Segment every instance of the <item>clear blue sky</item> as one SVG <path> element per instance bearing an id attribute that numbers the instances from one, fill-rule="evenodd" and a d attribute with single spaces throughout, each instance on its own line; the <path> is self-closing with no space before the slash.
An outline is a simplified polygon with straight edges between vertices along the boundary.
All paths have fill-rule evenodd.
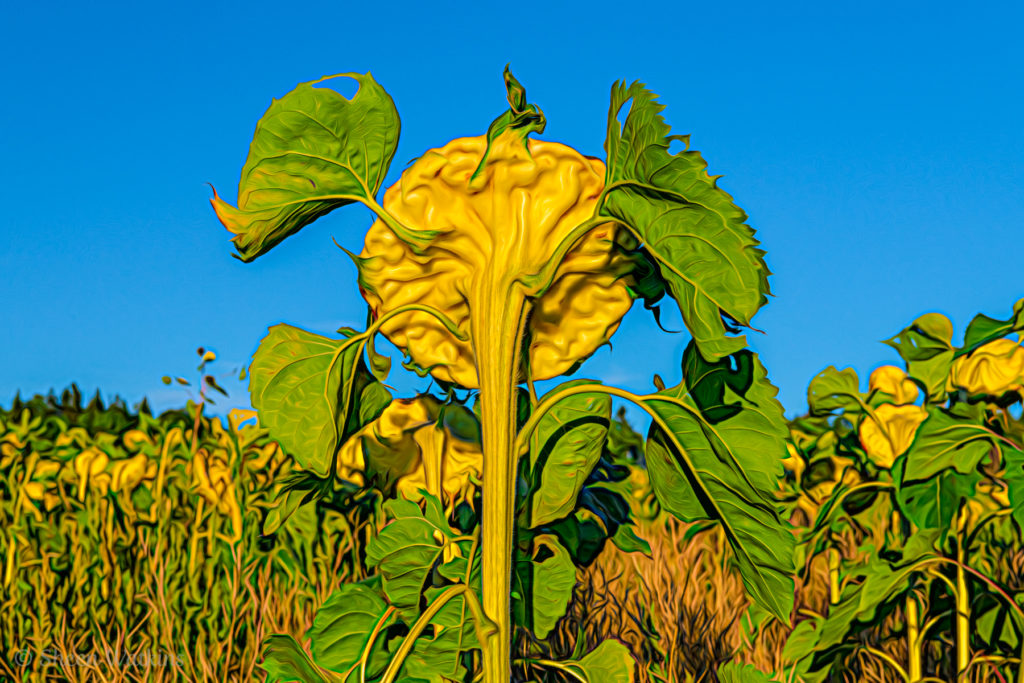
<path id="1" fill-rule="evenodd" d="M 402 118 L 402 137 L 389 185 L 408 160 L 455 137 L 480 134 L 504 106 L 501 70 L 507 62 L 549 119 L 545 136 L 601 157 L 609 88 L 615 79 L 642 80 L 660 94 L 675 132 L 687 134 L 750 217 L 766 250 L 775 296 L 753 322 L 767 334 L 751 335 L 790 414 L 804 410 L 806 382 L 827 364 L 851 365 L 863 374 L 898 357 L 880 343 L 925 310 L 950 314 L 959 333 L 977 311 L 1004 318 L 1024 291 L 1024 41 L 1024 4 L 994 1 L 969 10 L 963 3 L 889 2 L 880 3 L 493 3 L 288 3 L 17 3 L 7 7 L 0 31 L 5 106 L 0 109 L 0 250 L 5 328 L 0 337 L 0 401 L 77 382 L 87 391 L 150 400 L 158 407 L 178 406 L 185 396 L 160 384 L 162 374 L 194 371 L 196 345 L 216 349 L 222 371 L 245 364 L 268 325 L 282 320 L 324 332 L 365 320 L 351 265 L 330 239 L 358 252 L 370 216 L 363 208 L 340 209 L 248 266 L 232 258 L 229 237 L 208 206 L 209 181 L 232 201 L 256 121 L 269 104 L 298 83 L 332 73 L 369 70 L 393 96 Z M 638 305 L 618 335 L 581 371 L 633 389 L 648 389 L 653 372 L 674 383 L 686 335 L 662 335 Z M 245 402 L 244 390 L 234 382 L 232 406 Z"/>

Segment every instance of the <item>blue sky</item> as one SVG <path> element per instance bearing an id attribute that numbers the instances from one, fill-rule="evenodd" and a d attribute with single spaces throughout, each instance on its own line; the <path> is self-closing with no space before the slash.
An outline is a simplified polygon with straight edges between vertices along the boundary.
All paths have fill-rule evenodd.
<path id="1" fill-rule="evenodd" d="M 284 321 L 326 333 L 365 320 L 352 266 L 330 238 L 357 252 L 371 216 L 357 206 L 336 211 L 250 265 L 231 259 L 229 237 L 210 210 L 208 181 L 232 201 L 256 121 L 273 98 L 323 74 L 369 70 L 394 98 L 402 118 L 402 140 L 387 184 L 394 182 L 406 161 L 455 137 L 481 134 L 504 106 L 501 70 L 507 62 L 549 121 L 545 136 L 601 157 L 609 89 L 615 79 L 642 80 L 661 96 L 675 133 L 689 133 L 723 186 L 746 209 L 767 253 L 775 296 L 753 322 L 766 333 L 751 335 L 790 415 L 803 410 L 808 379 L 827 365 L 853 366 L 863 374 L 898 357 L 880 343 L 924 311 L 942 311 L 953 319 L 958 335 L 976 311 L 1003 318 L 1024 291 L 1021 238 L 1024 233 L 1024 44 L 1019 38 L 1024 4 L 996 2 L 973 8 L 951 3 L 547 3 L 527 5 L 460 3 L 344 3 L 246 3 L 214 5 L 186 3 L 17 4 L 5 9 L 0 45 L 6 106 L 0 108 L 1 271 L 6 332 L 0 336 L 0 401 L 78 382 L 84 391 L 149 400 L 157 407 L 180 405 L 186 395 L 161 384 L 160 376 L 194 371 L 196 346 L 216 349 L 223 373 L 245 364 L 269 324 Z M 686 334 L 662 335 L 638 305 L 613 341 L 580 372 L 637 390 L 649 390 L 654 372 L 674 383 Z M 246 401 L 244 386 L 226 381 L 236 406 Z"/>

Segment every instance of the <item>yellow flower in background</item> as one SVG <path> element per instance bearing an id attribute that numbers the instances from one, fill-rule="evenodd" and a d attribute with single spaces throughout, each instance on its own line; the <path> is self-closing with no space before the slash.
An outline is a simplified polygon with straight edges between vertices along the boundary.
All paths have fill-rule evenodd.
<path id="1" fill-rule="evenodd" d="M 370 227 L 359 262 L 360 288 L 376 317 L 408 304 L 424 304 L 445 313 L 469 338 L 459 341 L 433 316 L 417 310 L 394 317 L 382 327 L 383 334 L 437 378 L 469 388 L 479 388 L 473 334 L 479 334 L 505 306 L 515 279 L 538 273 L 548 265 L 561 241 L 592 216 L 604 184 L 604 164 L 560 143 L 521 138 L 514 130 L 496 136 L 489 149 L 486 136 L 456 139 L 421 156 L 384 195 L 383 206 L 413 232 L 438 231 L 422 254 L 418 254 L 379 219 Z M 612 222 L 599 225 L 577 243 L 558 266 L 550 287 L 534 301 L 527 323 L 529 367 L 535 380 L 563 375 L 609 340 L 633 302 L 625 276 L 633 267 L 613 242 L 620 229 Z"/>
<path id="2" fill-rule="evenodd" d="M 197 493 L 212 507 L 222 514 L 228 515 L 232 521 L 234 540 L 240 540 L 242 533 L 242 516 L 232 479 L 231 468 L 225 456 L 219 450 L 211 454 L 206 448 L 198 448 L 192 459 L 192 474 L 193 490 Z"/>
<path id="3" fill-rule="evenodd" d="M 993 341 L 980 347 L 971 353 L 955 360 L 950 373 L 950 383 L 953 387 L 965 390 L 972 395 L 987 395 L 998 396 L 1010 391 L 1020 391 L 1024 380 L 1024 348 L 1017 342 L 1006 338 Z"/>
<path id="4" fill-rule="evenodd" d="M 77 476 L 78 494 L 78 501 L 84 502 L 86 489 L 90 487 L 99 491 L 101 495 L 105 495 L 109 489 L 110 475 L 105 471 L 110 459 L 105 453 L 94 446 L 90 446 L 81 452 L 74 460 L 73 467 Z"/>
<path id="5" fill-rule="evenodd" d="M 141 483 L 153 481 L 157 474 L 158 466 L 157 462 L 151 460 L 144 454 L 140 453 L 131 458 L 113 461 L 110 466 L 110 474 L 111 478 L 110 487 L 115 492 L 123 490 L 131 492 Z"/>
<path id="6" fill-rule="evenodd" d="M 340 450 L 337 468 L 338 477 L 362 487 L 366 484 L 365 474 L 372 473 L 385 490 L 393 485 L 400 494 L 411 500 L 420 499 L 419 489 L 425 489 L 440 500 L 449 502 L 472 501 L 482 474 L 482 454 L 478 429 L 474 420 L 467 418 L 468 410 L 444 405 L 432 396 L 426 395 L 411 399 L 397 399 L 387 406 L 380 416 L 347 441 Z"/>
<path id="7" fill-rule="evenodd" d="M 927 418 L 927 412 L 922 406 L 883 404 L 874 409 L 878 422 L 869 416 L 864 416 L 859 429 L 860 442 L 871 461 L 878 466 L 887 469 L 891 467 L 896 458 L 909 448 L 921 423 Z"/>
<path id="8" fill-rule="evenodd" d="M 784 468 L 794 474 L 798 481 L 806 467 L 806 462 L 794 444 L 787 442 L 788 457 L 782 461 Z"/>
<path id="9" fill-rule="evenodd" d="M 878 368 L 871 373 L 869 380 L 869 392 L 879 391 L 893 396 L 894 403 L 898 405 L 912 403 L 918 398 L 919 390 L 916 384 L 910 380 L 905 372 L 896 366 L 888 365 Z"/>

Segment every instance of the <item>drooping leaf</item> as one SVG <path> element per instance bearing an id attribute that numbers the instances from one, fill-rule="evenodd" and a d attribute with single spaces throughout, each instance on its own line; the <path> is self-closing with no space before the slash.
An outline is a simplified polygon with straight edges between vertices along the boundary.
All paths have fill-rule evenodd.
<path id="1" fill-rule="evenodd" d="M 1018 331 L 1024 330 L 1024 297 L 1016 302 L 1013 308 L 1013 315 L 1007 320 L 1003 321 L 997 320 L 983 314 L 978 314 L 971 322 L 965 331 L 964 346 L 957 351 L 957 356 L 966 354 L 987 343 Z"/>
<path id="2" fill-rule="evenodd" d="M 303 467 L 323 475 L 330 473 L 337 447 L 356 431 L 379 415 L 390 401 L 390 394 L 367 370 L 362 357 L 365 340 L 350 333 L 343 339 L 332 339 L 283 324 L 272 326 L 256 351 L 250 370 L 250 394 L 253 405 L 259 413 L 259 421 Z"/>
<path id="3" fill-rule="evenodd" d="M 907 452 L 903 481 L 905 485 L 929 479 L 948 469 L 953 469 L 962 474 L 969 474 L 993 448 L 993 433 L 976 421 L 962 418 L 938 407 L 931 407 L 928 411 L 928 417 L 918 428 L 915 438 Z"/>
<path id="4" fill-rule="evenodd" d="M 894 348 L 906 362 L 908 375 L 922 385 L 925 390 L 929 402 L 938 402 L 945 399 L 946 391 L 946 382 L 954 356 L 954 350 L 952 346 L 952 322 L 945 316 L 938 313 L 928 313 L 917 318 L 912 324 L 884 343 Z"/>
<path id="5" fill-rule="evenodd" d="M 267 683 L 330 683 L 321 673 L 308 655 L 295 640 L 291 635 L 271 635 L 264 641 L 263 658 L 259 665 L 267 674 Z"/>
<path id="6" fill-rule="evenodd" d="M 555 404 L 540 420 L 530 440 L 530 460 L 532 469 L 539 472 L 538 482 L 530 501 L 530 527 L 534 528 L 566 516 L 575 508 L 577 498 L 589 474 L 600 458 L 607 437 L 611 414 L 611 398 L 607 393 L 574 394 Z M 561 384 L 552 390 L 553 394 L 575 385 L 589 383 L 591 380 L 575 380 Z"/>
<path id="7" fill-rule="evenodd" d="M 331 77 L 301 84 L 282 98 L 274 101 L 259 121 L 240 180 L 237 209 L 216 195 L 211 201 L 219 219 L 235 236 L 233 240 L 241 260 L 250 261 L 267 252 L 287 237 L 334 209 L 355 202 L 374 202 L 396 149 L 400 130 L 400 121 L 392 99 L 374 80 L 370 74 L 339 74 L 359 82 L 359 89 L 351 101 L 330 88 L 315 86 Z"/>
<path id="8" fill-rule="evenodd" d="M 860 410 L 863 398 L 859 389 L 859 379 L 856 372 L 853 368 L 847 368 L 841 371 L 833 366 L 829 366 L 815 377 L 808 386 L 807 399 L 811 415 L 825 415 L 837 410 L 856 412 Z"/>
<path id="9" fill-rule="evenodd" d="M 627 87 L 623 81 L 613 85 L 605 149 L 607 153 L 606 194 L 599 213 L 627 225 L 659 267 L 662 279 L 679 306 L 685 322 L 705 359 L 716 360 L 746 347 L 744 337 L 727 337 L 734 321 L 745 327 L 767 299 L 769 274 L 753 230 L 746 224 L 747 216 L 717 184 L 717 178 L 709 175 L 700 153 L 691 149 L 672 154 L 669 146 L 676 141 L 687 143 L 689 138 L 673 135 L 660 113 L 665 107 L 638 81 Z M 629 109 L 623 124 L 619 124 L 619 115 L 628 102 Z"/>
<path id="10" fill-rule="evenodd" d="M 384 629 L 394 621 L 394 615 L 383 598 L 368 586 L 358 583 L 348 583 L 340 586 L 324 603 L 317 612 L 312 625 L 307 633 L 314 659 L 319 666 L 343 674 L 351 674 L 345 679 L 359 681 L 358 664 L 368 648 L 366 676 L 371 679 L 383 671 L 388 662 L 385 649 Z"/>
<path id="11" fill-rule="evenodd" d="M 406 621 L 412 622 L 420 612 L 421 597 L 429 586 L 428 582 L 434 565 L 440 561 L 447 545 L 451 543 L 454 536 L 438 500 L 427 493 L 424 497 L 425 512 L 415 503 L 401 498 L 389 500 L 385 505 L 385 512 L 390 520 L 367 547 L 366 560 L 369 567 L 379 569 L 383 579 L 384 590 L 389 601 Z"/>
<path id="12" fill-rule="evenodd" d="M 757 356 L 746 350 L 715 363 L 706 362 L 691 342 L 684 355 L 682 383 L 644 402 L 659 417 L 652 425 L 647 445 L 647 462 L 654 490 L 661 506 L 685 521 L 715 520 L 720 523 L 731 546 L 741 577 L 750 596 L 787 624 L 793 604 L 793 569 L 795 540 L 787 525 L 780 519 L 774 493 L 782 474 L 782 460 L 787 456 L 786 441 L 788 434 L 781 406 L 776 399 L 777 389 L 771 385 Z"/>

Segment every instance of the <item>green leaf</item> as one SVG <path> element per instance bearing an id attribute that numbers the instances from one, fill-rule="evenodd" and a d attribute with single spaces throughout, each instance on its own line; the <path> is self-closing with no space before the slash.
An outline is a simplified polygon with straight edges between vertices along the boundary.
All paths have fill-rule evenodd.
<path id="1" fill-rule="evenodd" d="M 532 557 L 519 552 L 513 570 L 513 585 L 520 598 L 512 603 L 515 623 L 533 632 L 536 638 L 542 640 L 546 638 L 557 623 L 565 614 L 576 584 L 576 569 L 571 556 L 555 535 L 544 534 L 534 537 Z"/>
<path id="2" fill-rule="evenodd" d="M 952 346 L 952 322 L 945 316 L 938 313 L 928 313 L 917 318 L 912 324 L 890 339 L 883 342 L 897 350 L 906 363 L 908 375 L 922 385 L 930 402 L 942 402 L 946 397 L 946 382 L 954 356 L 954 350 Z"/>
<path id="3" fill-rule="evenodd" d="M 383 508 L 391 520 L 367 546 L 366 559 L 368 567 L 379 569 L 382 576 L 384 589 L 388 599 L 406 621 L 412 622 L 420 612 L 421 597 L 429 586 L 430 576 L 435 564 L 441 559 L 444 549 L 454 536 L 437 499 L 425 492 L 426 513 L 417 504 L 401 498 L 389 500 Z"/>
<path id="4" fill-rule="evenodd" d="M 719 683 L 772 683 L 773 678 L 757 669 L 752 665 L 746 665 L 734 662 L 728 662 L 718 667 L 717 672 L 717 679 Z"/>
<path id="5" fill-rule="evenodd" d="M 627 87 L 622 81 L 613 85 L 605 149 L 607 153 L 606 188 L 599 214 L 627 225 L 655 261 L 702 355 L 713 361 L 746 347 L 744 337 L 726 337 L 733 330 L 731 320 L 748 327 L 753 316 L 767 300 L 769 272 L 753 230 L 746 224 L 747 216 L 717 184 L 717 178 L 709 175 L 700 153 L 690 149 L 673 154 L 668 149 L 674 141 L 689 142 L 687 137 L 673 135 L 660 113 L 665 107 L 638 81 Z M 630 103 L 624 123 L 620 126 L 619 113 Z"/>
<path id="6" fill-rule="evenodd" d="M 311 493 L 307 490 L 291 490 L 279 495 L 274 507 L 269 510 L 262 527 L 262 535 L 270 535 L 275 533 L 302 503 L 304 498 Z"/>
<path id="7" fill-rule="evenodd" d="M 780 520 L 774 494 L 782 475 L 782 461 L 788 454 L 786 443 L 788 432 L 781 405 L 776 400 L 777 389 L 771 385 L 756 354 L 744 350 L 715 364 L 704 361 L 692 342 L 684 354 L 683 381 L 676 387 L 661 392 L 644 402 L 659 418 L 652 425 L 647 444 L 647 462 L 654 491 L 661 505 L 677 517 L 690 522 L 711 519 L 719 521 L 731 546 L 746 589 L 753 598 L 787 624 L 793 604 L 793 571 L 795 540 L 787 524 Z"/>
<path id="8" fill-rule="evenodd" d="M 293 637 L 286 635 L 271 635 L 264 641 L 263 660 L 259 665 L 261 669 L 267 672 L 267 683 L 329 683 L 328 679 L 323 676 L 310 658 Z"/>
<path id="9" fill-rule="evenodd" d="M 272 326 L 256 352 L 251 365 L 249 389 L 253 406 L 258 410 L 260 424 L 268 428 L 272 437 L 306 469 L 325 475 L 331 472 L 338 446 L 359 429 L 377 417 L 391 400 L 390 394 L 367 370 L 362 357 L 366 337 L 350 335 L 345 339 L 332 339 L 283 324 Z"/>
<path id="10" fill-rule="evenodd" d="M 314 659 L 319 666 L 343 674 L 353 673 L 358 681 L 358 665 L 366 648 L 370 648 L 366 673 L 368 678 L 372 678 L 383 671 L 388 662 L 385 649 L 385 641 L 382 631 L 395 620 L 393 613 L 388 611 L 388 605 L 375 591 L 363 584 L 350 583 L 341 585 L 324 603 L 317 612 L 312 625 L 307 633 Z"/>
<path id="11" fill-rule="evenodd" d="M 405 667 L 406 671 L 415 672 L 417 676 L 430 683 L 445 683 L 449 681 L 464 680 L 466 671 L 462 661 L 462 653 L 479 647 L 472 615 L 465 597 L 460 595 L 449 600 L 430 621 L 431 627 L 416 640 Z M 432 603 L 446 589 L 432 588 L 426 591 L 427 602 Z"/>
<path id="12" fill-rule="evenodd" d="M 811 414 L 817 416 L 829 414 L 836 410 L 841 410 L 849 412 L 860 412 L 863 398 L 859 390 L 859 378 L 854 368 L 847 368 L 841 371 L 833 366 L 829 366 L 815 377 L 808 386 L 807 399 Z"/>
<path id="13" fill-rule="evenodd" d="M 997 320 L 983 314 L 978 314 L 968 326 L 965 332 L 964 347 L 957 351 L 957 356 L 964 355 L 989 342 L 1003 337 L 1014 332 L 1024 330 L 1024 297 L 1016 302 L 1013 308 L 1013 316 L 1005 321 Z"/>
<path id="14" fill-rule="evenodd" d="M 903 480 L 904 486 L 932 478 L 939 473 L 951 468 L 962 474 L 969 474 L 992 449 L 992 433 L 976 421 L 960 418 L 940 408 L 930 406 L 927 419 L 918 427 L 914 440 L 907 452 Z"/>
<path id="15" fill-rule="evenodd" d="M 627 524 L 623 524 L 618 527 L 616 532 L 612 537 L 612 541 L 618 549 L 626 553 L 639 552 L 650 558 L 651 552 L 650 543 L 637 535 L 631 525 Z"/>
<path id="16" fill-rule="evenodd" d="M 633 683 L 636 679 L 636 662 L 626 646 L 618 640 L 608 639 L 602 641 L 597 647 L 577 662 L 567 663 L 582 674 L 589 683 Z"/>
<path id="17" fill-rule="evenodd" d="M 565 613 L 576 583 L 576 568 L 569 554 L 553 535 L 540 535 L 534 538 L 534 553 L 532 562 L 533 576 L 533 592 L 531 596 L 533 619 L 533 633 L 539 639 L 545 639 Z"/>
<path id="18" fill-rule="evenodd" d="M 577 498 L 589 475 L 600 458 L 607 437 L 611 414 L 611 397 L 605 393 L 574 394 L 558 402 L 541 418 L 530 440 L 530 463 L 534 472 L 539 471 L 539 484 L 531 496 L 531 529 L 564 517 L 571 513 L 575 507 Z M 551 391 L 551 395 L 575 385 L 590 383 L 590 380 L 581 379 L 563 383 Z"/>
<path id="19" fill-rule="evenodd" d="M 1024 529 L 1024 452 L 1018 449 L 1003 446 L 1003 462 L 1005 469 L 1005 480 L 1007 487 L 1012 516 L 1020 528 Z"/>
<path id="20" fill-rule="evenodd" d="M 932 530 L 940 532 L 940 542 L 952 531 L 952 527 L 962 501 L 973 496 L 977 485 L 981 480 L 981 475 L 975 471 L 964 474 L 958 472 L 954 469 L 948 469 L 928 479 L 911 484 L 904 484 L 900 479 L 900 472 L 897 468 L 897 503 L 902 513 L 920 530 Z"/>
<path id="21" fill-rule="evenodd" d="M 357 201 L 372 204 L 387 172 L 396 149 L 400 130 L 400 121 L 393 101 L 369 74 L 339 74 L 359 82 L 359 89 L 351 100 L 328 88 L 314 86 L 335 76 L 301 84 L 279 100 L 274 100 L 259 122 L 241 175 L 237 209 L 215 195 L 211 201 L 219 219 L 235 236 L 233 240 L 241 260 L 248 262 L 267 252 L 287 237 L 334 209 Z"/>
<path id="22" fill-rule="evenodd" d="M 797 655 L 814 659 L 810 668 L 816 670 L 833 663 L 841 652 L 854 646 L 865 625 L 874 623 L 882 617 L 875 615 L 883 606 L 903 597 L 912 587 L 912 577 L 919 569 L 912 563 L 896 567 L 876 558 L 872 558 L 855 570 L 855 575 L 864 576 L 863 583 L 849 583 L 843 592 L 839 603 L 831 607 L 826 618 L 814 621 L 814 631 L 803 631 L 800 641 L 791 648 L 787 642 L 787 659 Z"/>

